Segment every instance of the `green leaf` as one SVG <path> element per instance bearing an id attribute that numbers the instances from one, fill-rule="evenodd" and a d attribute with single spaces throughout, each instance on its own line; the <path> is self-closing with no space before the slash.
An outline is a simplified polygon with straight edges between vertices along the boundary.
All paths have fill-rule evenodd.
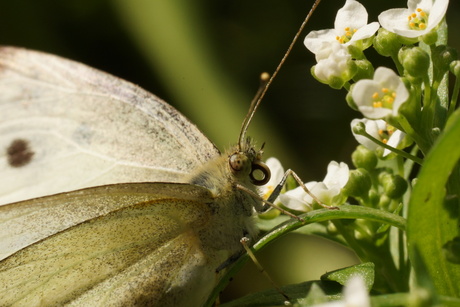
<path id="1" fill-rule="evenodd" d="M 342 287 L 338 284 L 334 282 L 314 281 L 309 281 L 302 283 L 284 286 L 281 289 L 289 298 L 293 302 L 300 299 L 304 299 L 308 294 L 310 297 L 310 290 L 313 290 L 314 294 L 322 291 L 324 294 L 325 301 L 336 300 L 340 299 L 342 294 L 341 293 Z M 280 293 L 273 289 L 262 291 L 248 295 L 233 301 L 220 305 L 221 307 L 260 306 L 284 306 L 285 299 Z M 320 289 L 315 289 L 317 287 Z"/>
<path id="2" fill-rule="evenodd" d="M 367 290 L 370 291 L 374 283 L 375 272 L 374 271 L 374 264 L 370 262 L 366 262 L 368 263 L 364 263 L 336 270 L 329 272 L 321 276 L 321 280 L 326 281 L 333 281 L 337 282 L 342 285 L 345 285 L 348 280 L 353 276 L 357 276 L 358 275 L 362 277 L 365 283 Z"/>
<path id="3" fill-rule="evenodd" d="M 407 235 L 410 249 L 409 256 L 412 260 L 415 256 L 414 246 L 417 248 L 436 289 L 438 294 L 456 297 L 460 296 L 460 265 L 448 261 L 444 253 L 443 246 L 458 234 L 458 192 L 459 188 L 458 179 L 458 162 L 460 155 L 460 148 L 458 144 L 460 133 L 460 110 L 456 110 L 451 117 L 444 130 L 427 156 L 419 175 L 418 180 L 414 187 L 409 205 Z M 450 194 L 456 194 L 457 198 L 446 199 L 446 184 Z"/>

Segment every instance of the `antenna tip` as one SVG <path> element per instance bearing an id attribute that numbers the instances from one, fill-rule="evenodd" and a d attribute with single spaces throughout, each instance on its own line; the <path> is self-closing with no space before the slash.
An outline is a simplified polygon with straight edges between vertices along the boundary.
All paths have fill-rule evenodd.
<path id="1" fill-rule="evenodd" d="M 260 76 L 260 80 L 263 82 L 267 82 L 270 78 L 270 74 L 266 72 L 263 72 Z"/>

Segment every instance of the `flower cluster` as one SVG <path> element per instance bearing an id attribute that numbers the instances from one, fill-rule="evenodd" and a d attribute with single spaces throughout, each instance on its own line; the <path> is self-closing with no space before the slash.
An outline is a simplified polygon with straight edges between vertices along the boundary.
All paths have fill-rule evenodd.
<path id="1" fill-rule="evenodd" d="M 460 174 L 458 140 L 460 133 L 460 113 L 456 105 L 460 89 L 460 64 L 455 50 L 447 45 L 447 28 L 445 18 L 449 0 L 408 0 L 406 8 L 389 9 L 378 16 L 378 22 L 368 23 L 368 15 L 364 6 L 355 0 L 346 0 L 345 4 L 337 13 L 333 29 L 313 31 L 306 36 L 304 44 L 315 56 L 317 64 L 310 70 L 316 79 L 334 89 L 348 90 L 346 97 L 347 104 L 363 116 L 351 122 L 352 133 L 359 144 L 351 157 L 356 169 L 350 170 L 346 164 L 333 161 L 329 164 L 327 174 L 323 181 L 302 184 L 279 195 L 276 201 L 289 210 L 306 212 L 311 217 L 317 204 L 352 210 L 361 207 L 370 216 L 339 221 L 336 216 L 323 224 L 324 229 L 311 232 L 331 239 L 353 249 L 361 259 L 375 264 L 374 292 L 387 293 L 407 293 L 401 304 L 430 305 L 443 299 L 433 291 L 459 300 L 460 289 L 456 277 L 460 278 L 459 259 L 458 211 L 460 190 Z M 383 57 L 390 57 L 395 67 L 374 67 L 365 55 L 365 50 L 372 47 Z M 384 223 L 376 223 L 378 213 L 383 212 L 407 223 L 407 229 L 401 226 L 399 232 Z M 445 258 L 431 258 L 431 249 L 443 250 Z M 450 96 L 448 79 L 450 73 L 456 78 Z M 436 221 L 436 234 L 430 233 L 429 226 L 432 221 Z M 275 173 L 285 174 L 281 164 L 277 162 Z M 440 262 L 446 267 L 439 277 L 439 267 L 434 264 Z M 417 282 L 410 283 L 412 269 Z M 452 289 L 447 291 L 445 284 L 450 283 Z M 429 287 L 421 281 L 432 281 Z M 430 243 L 420 244 L 428 238 Z"/>

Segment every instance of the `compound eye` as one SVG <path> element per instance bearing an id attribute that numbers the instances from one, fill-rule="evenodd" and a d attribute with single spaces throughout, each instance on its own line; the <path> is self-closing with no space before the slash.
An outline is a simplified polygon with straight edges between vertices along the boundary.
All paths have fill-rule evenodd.
<path id="1" fill-rule="evenodd" d="M 255 185 L 261 186 L 262 185 L 267 184 L 271 177 L 271 172 L 269 168 L 265 163 L 258 161 L 257 161 L 252 164 L 252 169 L 250 175 L 251 182 Z"/>
<path id="2" fill-rule="evenodd" d="M 240 172 L 241 171 L 247 166 L 248 162 L 247 163 L 248 158 L 244 155 L 239 153 L 234 153 L 236 154 L 232 154 L 229 159 L 229 164 L 232 170 L 236 172 Z"/>

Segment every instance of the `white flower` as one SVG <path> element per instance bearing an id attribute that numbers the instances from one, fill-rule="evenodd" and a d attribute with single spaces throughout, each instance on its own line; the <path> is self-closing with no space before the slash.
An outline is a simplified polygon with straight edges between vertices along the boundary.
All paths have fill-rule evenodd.
<path id="1" fill-rule="evenodd" d="M 384 120 L 371 120 L 364 118 L 366 119 L 353 119 L 351 122 L 351 127 L 353 135 L 358 142 L 363 145 L 370 150 L 374 150 L 380 147 L 376 143 L 364 136 L 353 132 L 353 128 L 360 122 L 364 123 L 365 127 L 365 131 L 370 135 L 379 140 L 382 140 L 380 136 L 381 135 L 380 131 L 385 131 L 387 124 Z"/>
<path id="2" fill-rule="evenodd" d="M 307 197 L 311 199 L 311 197 L 305 192 L 301 186 L 297 187 L 297 188 L 290 190 L 285 193 L 280 195 L 279 199 L 282 204 L 288 208 L 298 211 L 307 212 L 312 210 L 311 201 L 307 203 Z M 317 182 L 309 182 L 305 184 L 310 191 Z"/>
<path id="3" fill-rule="evenodd" d="M 363 5 L 354 0 L 347 0 L 344 6 L 337 13 L 334 25 L 334 29 L 330 29 L 310 32 L 306 37 L 304 41 L 305 46 L 313 53 L 316 54 L 323 48 L 322 42 L 326 42 L 337 41 L 346 46 L 368 38 L 375 34 L 379 27 L 378 21 L 367 25 L 368 17 L 367 12 Z"/>
<path id="4" fill-rule="evenodd" d="M 308 190 L 320 200 L 323 204 L 331 205 L 335 196 L 339 195 L 341 190 L 346 184 L 349 178 L 349 169 L 347 164 L 342 162 L 340 164 L 334 161 L 331 161 L 328 166 L 327 173 L 323 181 L 319 182 L 312 181 L 305 184 Z M 298 187 L 279 196 L 281 202 L 287 207 L 299 211 L 310 211 L 314 200 L 310 195 L 305 192 L 301 186 Z"/>
<path id="5" fill-rule="evenodd" d="M 388 124 L 383 120 L 356 119 L 351 120 L 351 126 L 353 135 L 358 142 L 363 145 L 370 150 L 374 151 L 380 146 L 368 138 L 362 135 L 354 133 L 353 128 L 360 122 L 364 123 L 365 127 L 365 131 L 370 135 L 380 141 L 392 147 L 396 148 L 406 134 L 400 130 L 399 130 Z M 383 153 L 384 157 L 388 155 L 392 151 L 385 149 Z"/>
<path id="6" fill-rule="evenodd" d="M 284 175 L 284 170 L 279 160 L 273 157 L 272 157 L 268 159 L 267 159 L 265 163 L 269 167 L 271 174 L 270 180 L 264 185 L 260 187 L 259 188 L 259 192 L 262 196 L 264 199 L 268 199 L 271 194 L 282 179 Z"/>
<path id="7" fill-rule="evenodd" d="M 371 307 L 368 291 L 365 284 L 363 279 L 359 276 L 354 276 L 349 279 L 344 287 L 343 292 L 343 300 L 330 302 L 321 304 L 313 305 L 315 307 Z"/>
<path id="8" fill-rule="evenodd" d="M 372 119 L 380 119 L 390 115 L 397 116 L 399 108 L 409 97 L 409 93 L 404 84 L 396 73 L 390 69 L 384 67 L 380 67 L 376 69 L 373 80 L 367 79 L 359 80 L 355 85 L 352 91 L 352 97 L 360 112 L 366 117 Z"/>
<path id="9" fill-rule="evenodd" d="M 337 42 L 331 41 L 333 42 L 323 42 L 321 45 L 322 47 L 316 55 L 316 59 L 318 63 L 314 66 L 314 73 L 317 78 L 321 81 L 325 83 L 329 83 L 333 78 L 338 78 L 348 80 L 351 78 L 350 73 L 349 61 L 351 60 L 351 56 L 347 50 L 344 46 Z"/>
<path id="10" fill-rule="evenodd" d="M 391 9 L 381 13 L 378 18 L 382 27 L 391 32 L 409 38 L 415 38 L 428 33 L 440 23 L 446 13 L 449 1 L 447 0 L 408 0 L 407 4 L 408 8 Z"/>

